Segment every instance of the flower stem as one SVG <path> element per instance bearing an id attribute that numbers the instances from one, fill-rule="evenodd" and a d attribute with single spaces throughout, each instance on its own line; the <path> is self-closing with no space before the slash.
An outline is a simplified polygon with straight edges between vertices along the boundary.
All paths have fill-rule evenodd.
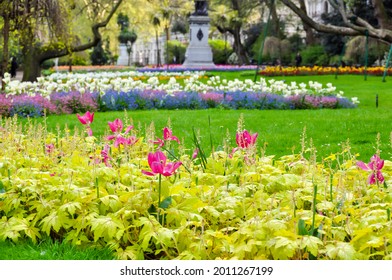
<path id="1" fill-rule="evenodd" d="M 312 224 L 310 234 L 312 237 L 315 229 L 315 224 L 316 208 L 316 202 L 317 190 L 317 186 L 315 183 L 314 188 L 313 198 L 312 207 Z"/>
<path id="2" fill-rule="evenodd" d="M 95 179 L 95 185 L 96 189 L 97 199 L 99 199 L 99 184 L 97 176 Z"/>
<path id="3" fill-rule="evenodd" d="M 163 175 L 159 174 L 159 176 L 158 183 L 159 181 L 158 190 L 158 200 L 157 215 L 158 223 L 160 220 L 160 214 L 161 198 L 161 180 L 162 182 L 161 177 Z"/>

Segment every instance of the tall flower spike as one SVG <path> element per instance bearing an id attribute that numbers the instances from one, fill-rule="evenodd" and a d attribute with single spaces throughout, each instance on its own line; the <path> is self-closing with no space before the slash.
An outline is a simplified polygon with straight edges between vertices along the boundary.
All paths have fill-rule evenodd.
<path id="1" fill-rule="evenodd" d="M 381 172 L 382 167 L 383 169 L 384 164 L 384 160 L 381 160 L 379 156 L 374 154 L 371 158 L 369 163 L 367 164 L 361 161 L 357 161 L 357 166 L 362 169 L 367 171 L 371 171 L 371 174 L 369 175 L 368 180 L 367 180 L 369 184 L 383 183 L 384 182 L 384 178 Z"/>
<path id="2" fill-rule="evenodd" d="M 237 150 L 242 149 L 246 149 L 251 147 L 255 145 L 258 135 L 258 133 L 255 133 L 251 135 L 247 130 L 243 130 L 242 132 L 237 132 L 236 135 L 236 139 L 237 147 L 233 149 L 229 156 L 231 158 Z"/>
<path id="3" fill-rule="evenodd" d="M 255 133 L 251 135 L 247 130 L 245 130 L 241 132 L 237 132 L 236 137 L 236 142 L 239 148 L 247 148 L 254 145 L 257 139 L 258 135 L 258 133 Z"/>

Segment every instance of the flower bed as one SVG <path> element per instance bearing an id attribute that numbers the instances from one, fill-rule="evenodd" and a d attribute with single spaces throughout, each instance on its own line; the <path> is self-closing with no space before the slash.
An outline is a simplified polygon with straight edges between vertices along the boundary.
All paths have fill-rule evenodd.
<path id="1" fill-rule="evenodd" d="M 81 245 L 108 246 L 120 259 L 383 259 L 392 259 L 391 219 L 392 193 L 390 188 L 392 177 L 392 162 L 373 156 L 368 163 L 358 162 L 348 148 L 316 163 L 314 148 L 303 147 L 303 153 L 276 158 L 257 154 L 257 133 L 249 133 L 243 126 L 243 120 L 239 121 L 237 134 L 232 136 L 236 144 L 207 156 L 203 153 L 203 145 L 194 133 L 194 146 L 185 149 L 174 131 L 167 128 L 158 135 L 152 127 L 143 135 L 132 126 L 117 119 L 109 123 L 110 134 L 99 140 L 94 137 L 94 114 L 77 115 L 88 135 L 77 133 L 61 137 L 29 124 L 22 129 L 15 119 L 2 120 L 0 139 L 0 239 L 18 241 L 28 238 L 35 242 L 48 237 Z"/>
<path id="2" fill-rule="evenodd" d="M 160 75 L 156 73 L 118 72 L 102 73 L 76 74 L 57 74 L 40 78 L 36 83 L 24 83 L 17 81 L 11 81 L 8 75 L 5 79 L 7 96 L 0 99 L 0 113 L 4 116 L 12 116 L 16 114 L 30 117 L 43 115 L 45 110 L 47 114 L 56 113 L 56 114 L 94 111 L 148 109 L 201 109 L 217 107 L 231 109 L 309 109 L 332 108 L 354 108 L 359 101 L 355 98 L 349 100 L 343 97 L 343 92 L 337 92 L 335 87 L 329 83 L 325 86 L 316 82 L 298 84 L 294 82 L 287 84 L 282 81 L 269 80 L 268 82 L 262 78 L 256 83 L 249 79 L 242 81 L 236 79 L 232 81 L 221 79 L 217 76 L 209 77 L 204 76 L 204 72 L 186 73 L 164 73 Z"/>
<path id="3" fill-rule="evenodd" d="M 353 74 L 364 75 L 365 71 L 365 67 L 354 67 L 350 66 L 340 67 L 326 67 L 318 66 L 308 67 L 306 66 L 294 67 L 265 66 L 262 70 L 259 71 L 259 75 L 264 76 L 279 76 L 283 75 L 287 76 L 308 75 L 333 75 L 337 74 L 340 75 L 349 74 Z M 367 67 L 365 72 L 369 75 L 374 75 L 379 76 L 384 75 L 385 67 Z M 388 76 L 392 74 L 392 68 L 389 68 L 387 72 Z"/>
<path id="4" fill-rule="evenodd" d="M 257 66 L 255 65 L 217 65 L 214 67 L 185 67 L 182 65 L 167 65 L 159 67 L 152 66 L 148 66 L 136 69 L 138 70 L 136 71 L 143 72 L 160 72 L 165 71 L 169 72 L 174 71 L 222 71 L 220 72 L 228 71 L 239 71 L 252 70 L 256 70 Z"/>

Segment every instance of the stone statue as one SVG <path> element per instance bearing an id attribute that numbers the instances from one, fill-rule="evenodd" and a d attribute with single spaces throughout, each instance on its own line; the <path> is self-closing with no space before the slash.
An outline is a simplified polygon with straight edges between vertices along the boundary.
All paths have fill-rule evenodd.
<path id="1" fill-rule="evenodd" d="M 204 0 L 198 1 L 196 0 L 195 3 L 195 12 L 191 15 L 202 16 L 208 16 L 208 4 L 207 0 L 202 1 Z"/>

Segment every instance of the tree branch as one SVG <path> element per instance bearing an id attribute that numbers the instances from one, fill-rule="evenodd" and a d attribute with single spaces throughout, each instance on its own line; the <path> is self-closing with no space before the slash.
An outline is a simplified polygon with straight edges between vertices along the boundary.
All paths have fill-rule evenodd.
<path id="1" fill-rule="evenodd" d="M 358 31 L 347 27 L 341 27 L 330 25 L 326 25 L 315 21 L 306 14 L 290 0 L 280 0 L 295 13 L 305 22 L 313 28 L 320 32 L 331 33 L 353 36 L 361 35 L 362 34 Z"/>
<path id="2" fill-rule="evenodd" d="M 72 46 L 68 47 L 66 46 L 60 49 L 55 48 L 43 51 L 40 55 L 40 62 L 44 61 L 51 58 L 60 57 L 67 55 L 74 52 L 78 52 L 86 50 L 95 46 L 101 41 L 102 37 L 99 31 L 100 28 L 106 27 L 109 22 L 121 4 L 123 0 L 118 0 L 111 10 L 107 17 L 101 22 L 95 24 L 91 27 L 93 35 L 93 40 L 85 44 L 76 46 Z"/>
<path id="3" fill-rule="evenodd" d="M 370 25 L 367 21 L 352 14 L 348 14 L 344 7 L 343 1 L 339 0 L 338 3 L 330 1 L 336 9 L 337 7 L 343 18 L 345 23 L 347 26 L 345 27 L 330 25 L 323 24 L 315 21 L 311 18 L 298 7 L 290 0 L 281 0 L 283 4 L 290 8 L 293 12 L 299 16 L 303 21 L 314 29 L 320 32 L 330 33 L 342 35 L 347 36 L 353 36 L 366 35 L 367 31 L 369 36 L 378 39 L 391 43 L 392 43 L 392 30 L 385 28 L 377 28 Z"/>

